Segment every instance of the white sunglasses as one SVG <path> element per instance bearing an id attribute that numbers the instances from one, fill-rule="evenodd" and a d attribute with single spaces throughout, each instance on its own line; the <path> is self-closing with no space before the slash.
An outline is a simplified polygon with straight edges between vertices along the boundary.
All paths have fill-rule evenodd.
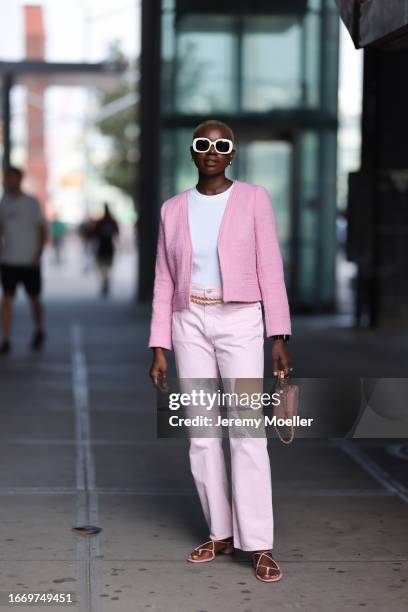
<path id="1" fill-rule="evenodd" d="M 213 144 L 216 152 L 222 154 L 230 154 L 233 148 L 233 144 L 232 140 L 223 138 L 216 139 L 215 141 L 211 141 L 209 138 L 203 137 L 193 138 L 192 146 L 193 150 L 197 153 L 204 153 L 208 152 Z"/>

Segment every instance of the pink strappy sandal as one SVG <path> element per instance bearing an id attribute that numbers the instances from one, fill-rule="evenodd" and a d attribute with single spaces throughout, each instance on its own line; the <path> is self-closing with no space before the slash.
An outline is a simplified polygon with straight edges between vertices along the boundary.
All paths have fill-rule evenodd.
<path id="1" fill-rule="evenodd" d="M 253 553 L 252 558 L 253 563 L 255 570 L 255 574 L 258 579 L 264 582 L 272 582 L 279 581 L 283 575 L 281 570 L 276 561 L 274 560 L 270 551 L 266 552 L 259 552 Z M 265 557 L 272 561 L 274 565 L 272 566 L 268 566 L 261 563 L 262 557 Z M 267 569 L 266 575 L 261 576 L 258 570 L 262 567 Z M 275 572 L 275 574 L 270 574 L 270 572 Z M 256 558 L 258 554 L 259 558 Z"/>
<path id="2" fill-rule="evenodd" d="M 214 540 L 210 540 L 200 545 L 193 550 L 187 558 L 187 561 L 194 563 L 201 563 L 208 562 L 213 560 L 217 554 L 233 554 L 233 546 L 232 541 Z M 207 558 L 194 558 L 195 555 L 199 557 L 202 553 L 202 551 L 207 551 L 211 553 L 211 556 Z M 215 552 L 215 543 L 222 543 L 227 545 L 219 551 Z M 208 543 L 211 547 L 205 547 Z"/>

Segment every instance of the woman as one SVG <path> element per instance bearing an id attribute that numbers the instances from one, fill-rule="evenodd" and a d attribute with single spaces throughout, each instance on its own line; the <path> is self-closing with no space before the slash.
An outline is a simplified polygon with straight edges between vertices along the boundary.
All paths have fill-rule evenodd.
<path id="1" fill-rule="evenodd" d="M 263 301 L 267 336 L 274 338 L 272 353 L 274 375 L 288 376 L 292 368 L 286 345 L 291 332 L 290 316 L 284 280 L 282 260 L 277 237 L 275 216 L 268 194 L 263 187 L 226 178 L 225 171 L 235 156 L 233 131 L 222 122 L 210 120 L 198 125 L 194 132 L 190 155 L 198 170 L 197 186 L 168 199 L 162 207 L 157 254 L 149 347 L 154 350 L 150 375 L 154 385 L 161 390 L 166 385 L 168 366 L 164 350 L 173 348 L 178 376 L 182 379 L 216 379 L 219 373 L 223 381 L 237 378 L 263 378 L 264 358 L 263 352 L 264 334 L 261 306 Z M 271 477 L 266 437 L 230 437 L 232 473 L 232 506 L 229 500 L 227 479 L 221 437 L 190 437 L 190 458 L 191 468 L 209 530 L 209 540 L 195 548 L 188 557 L 189 562 L 208 562 L 220 553 L 229 554 L 235 548 L 251 552 L 256 577 L 265 582 L 275 582 L 283 575 L 272 555 L 273 537 L 273 521 Z"/>

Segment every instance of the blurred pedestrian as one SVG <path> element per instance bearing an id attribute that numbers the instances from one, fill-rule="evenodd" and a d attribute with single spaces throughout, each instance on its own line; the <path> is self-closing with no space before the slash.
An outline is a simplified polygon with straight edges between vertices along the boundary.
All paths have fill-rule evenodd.
<path id="1" fill-rule="evenodd" d="M 108 204 L 104 203 L 104 214 L 100 219 L 96 221 L 94 229 L 94 236 L 96 244 L 96 257 L 101 275 L 101 295 L 106 297 L 109 293 L 110 285 L 110 271 L 113 261 L 115 249 L 115 239 L 119 232 L 119 227 L 109 208 Z"/>
<path id="2" fill-rule="evenodd" d="M 30 300 L 35 329 L 31 342 L 31 348 L 36 351 L 42 347 L 45 339 L 43 320 L 43 307 L 40 299 L 41 289 L 41 259 L 47 235 L 46 222 L 39 203 L 36 198 L 23 192 L 21 188 L 23 173 L 21 169 L 14 167 L 10 167 L 4 171 L 4 195 L 0 202 L 0 261 L 1 281 L 3 292 L 1 307 L 1 315 L 3 339 L 0 349 L 0 354 L 7 354 L 11 348 L 10 336 L 11 332 L 12 310 L 13 299 L 18 286 L 22 284 Z"/>
<path id="3" fill-rule="evenodd" d="M 52 242 L 54 250 L 55 262 L 56 265 L 60 265 L 62 262 L 61 256 L 62 246 L 64 241 L 64 237 L 66 232 L 66 224 L 63 222 L 56 216 L 51 222 L 51 226 Z"/>
<path id="4" fill-rule="evenodd" d="M 78 232 L 83 244 L 83 272 L 88 273 L 92 269 L 94 262 L 93 244 L 94 234 L 94 222 L 91 217 L 87 217 L 78 227 Z"/>

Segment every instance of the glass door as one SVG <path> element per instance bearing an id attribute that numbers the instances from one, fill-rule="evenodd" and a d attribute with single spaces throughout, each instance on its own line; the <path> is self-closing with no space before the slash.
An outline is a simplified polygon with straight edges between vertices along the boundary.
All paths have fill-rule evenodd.
<path id="1" fill-rule="evenodd" d="M 291 284 L 288 277 L 291 267 L 292 203 L 292 188 L 293 146 L 291 142 L 280 140 L 258 140 L 244 141 L 240 139 L 236 157 L 234 162 L 236 175 L 241 180 L 263 186 L 269 193 L 277 219 L 278 233 L 281 250 L 285 266 L 286 280 Z"/>

